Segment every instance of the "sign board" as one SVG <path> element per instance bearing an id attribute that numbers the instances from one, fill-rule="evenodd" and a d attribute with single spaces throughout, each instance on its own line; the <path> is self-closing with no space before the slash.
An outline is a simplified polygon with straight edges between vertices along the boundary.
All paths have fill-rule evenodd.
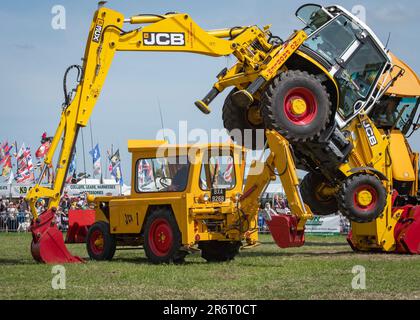
<path id="1" fill-rule="evenodd" d="M 67 191 L 70 197 L 77 197 L 87 192 L 90 194 L 97 196 L 117 196 L 121 194 L 121 186 L 118 184 L 94 185 L 77 185 L 66 185 L 64 191 Z M 0 184 L 0 197 L 9 197 L 16 198 L 25 197 L 29 190 L 35 185 Z"/>
<path id="2" fill-rule="evenodd" d="M 121 194 L 121 187 L 119 184 L 107 185 L 93 185 L 75 184 L 65 186 L 64 191 L 67 191 L 70 197 L 77 197 L 85 193 L 88 193 L 95 196 L 117 196 Z"/>
<path id="3" fill-rule="evenodd" d="M 0 184 L 0 197 L 9 197 L 10 195 L 10 185 L 8 184 Z"/>
<path id="4" fill-rule="evenodd" d="M 311 234 L 340 234 L 343 230 L 343 224 L 344 222 L 340 216 L 336 215 L 330 216 L 315 216 L 313 220 L 308 220 L 306 224 L 306 233 Z"/>

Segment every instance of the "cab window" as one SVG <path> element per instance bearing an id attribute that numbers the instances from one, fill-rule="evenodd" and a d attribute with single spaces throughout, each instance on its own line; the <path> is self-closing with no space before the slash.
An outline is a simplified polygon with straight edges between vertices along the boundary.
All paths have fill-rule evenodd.
<path id="1" fill-rule="evenodd" d="M 236 185 L 236 178 L 235 173 L 234 160 L 233 156 L 230 152 L 226 154 L 219 150 L 215 150 L 210 152 L 206 152 L 203 157 L 203 163 L 201 168 L 200 187 L 203 190 L 208 191 L 212 189 L 224 189 L 229 190 L 233 189 Z"/>
<path id="2" fill-rule="evenodd" d="M 182 156 L 180 157 L 159 158 L 145 159 L 138 159 L 136 166 L 137 171 L 136 181 L 137 187 L 136 185 L 137 192 L 142 193 L 171 192 L 183 192 L 187 188 L 190 164 L 187 156 Z"/>
<path id="3" fill-rule="evenodd" d="M 357 34 L 363 31 L 349 19 L 345 16 L 341 15 L 330 23 L 308 38 L 304 44 L 307 47 L 318 54 L 325 59 L 332 65 L 336 65 L 336 59 L 340 59 L 357 39 Z"/>
<path id="4" fill-rule="evenodd" d="M 375 107 L 371 115 L 371 117 L 375 124 L 378 128 L 389 129 L 394 127 L 399 130 L 405 134 L 409 131 L 411 127 L 419 105 L 420 99 L 416 98 L 384 97 Z"/>
<path id="5" fill-rule="evenodd" d="M 357 101 L 366 101 L 381 75 L 387 61 L 370 39 L 366 39 L 365 42 L 348 61 L 344 69 L 338 74 L 337 78 L 340 89 L 340 96 L 341 98 L 339 112 L 344 119 L 350 118 L 357 110 L 354 108 Z"/>

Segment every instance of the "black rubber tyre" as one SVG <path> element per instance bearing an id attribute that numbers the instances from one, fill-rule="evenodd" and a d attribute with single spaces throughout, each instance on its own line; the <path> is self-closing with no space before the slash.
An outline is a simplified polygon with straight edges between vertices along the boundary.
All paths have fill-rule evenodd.
<path id="1" fill-rule="evenodd" d="M 94 224 L 90 227 L 88 232 L 86 244 L 88 253 L 90 258 L 94 260 L 101 261 L 111 260 L 114 256 L 116 249 L 116 241 L 115 236 L 110 233 L 110 228 L 108 223 L 100 221 Z"/>
<path id="2" fill-rule="evenodd" d="M 306 175 L 302 181 L 300 185 L 300 190 L 304 201 L 311 209 L 314 214 L 322 216 L 334 214 L 338 213 L 338 204 L 336 196 L 323 197 L 316 192 L 322 184 L 328 184 L 328 181 L 320 174 L 310 172 Z"/>
<path id="3" fill-rule="evenodd" d="M 224 262 L 233 260 L 238 253 L 241 246 L 241 242 L 237 241 L 233 242 L 217 241 L 208 241 L 204 242 L 200 242 L 198 247 L 201 251 L 201 256 L 208 262 Z"/>
<path id="4" fill-rule="evenodd" d="M 379 217 L 383 212 L 386 206 L 387 196 L 386 190 L 379 179 L 375 176 L 367 174 L 359 174 L 361 175 L 356 175 L 349 178 L 344 182 L 338 196 L 338 201 L 339 211 L 350 220 L 357 223 L 368 223 L 373 221 Z M 358 202 L 357 198 L 359 193 L 367 189 L 372 196 L 371 203 L 364 206 Z"/>
<path id="5" fill-rule="evenodd" d="M 267 128 L 276 130 L 291 142 L 303 142 L 317 139 L 327 128 L 331 118 L 332 112 L 332 102 L 325 86 L 315 76 L 308 73 L 296 70 L 291 70 L 283 73 L 276 77 L 267 88 L 263 96 L 261 103 L 261 108 L 265 123 Z M 294 114 L 295 110 L 291 107 L 296 100 L 302 100 L 306 102 L 306 107 L 300 115 Z"/>
<path id="6" fill-rule="evenodd" d="M 175 218 L 172 212 L 168 209 L 164 208 L 165 209 L 158 209 L 149 216 L 146 223 L 144 231 L 144 249 L 147 257 L 151 263 L 156 264 L 183 263 L 186 253 L 180 250 L 182 245 L 182 236 Z"/>
<path id="7" fill-rule="evenodd" d="M 264 121 L 260 112 L 260 106 L 256 103 L 251 106 L 247 109 L 241 107 L 232 102 L 232 96 L 238 89 L 233 89 L 227 97 L 224 104 L 222 116 L 224 126 L 231 136 L 232 139 L 249 149 L 255 150 L 264 148 L 266 139 L 265 134 L 265 126 Z M 255 114 L 260 114 L 260 119 L 256 119 L 257 121 L 253 123 L 250 120 L 250 115 L 251 111 Z"/>

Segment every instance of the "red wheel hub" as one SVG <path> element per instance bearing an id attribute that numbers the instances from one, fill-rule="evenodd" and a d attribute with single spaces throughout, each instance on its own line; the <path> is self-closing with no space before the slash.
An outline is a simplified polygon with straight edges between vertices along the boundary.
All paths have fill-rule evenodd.
<path id="1" fill-rule="evenodd" d="M 172 230 L 168 222 L 164 219 L 157 219 L 152 223 L 148 237 L 150 247 L 153 253 L 157 256 L 162 257 L 167 255 L 171 249 L 173 242 L 173 235 Z"/>
<path id="2" fill-rule="evenodd" d="M 89 240 L 89 245 L 91 249 L 92 252 L 96 255 L 100 255 L 103 253 L 104 249 L 104 240 L 102 232 L 99 230 L 94 230 L 91 235 L 90 239 Z"/>
<path id="3" fill-rule="evenodd" d="M 311 124 L 315 118 L 317 114 L 318 110 L 318 106 L 316 98 L 314 94 L 309 89 L 302 87 L 298 87 L 292 89 L 287 93 L 283 103 L 284 107 L 285 114 L 289 121 L 298 126 L 305 126 Z"/>
<path id="4" fill-rule="evenodd" d="M 377 205 L 378 200 L 378 196 L 377 192 L 375 188 L 369 185 L 362 185 L 355 190 L 353 197 L 354 207 L 363 212 L 368 212 L 374 210 Z"/>

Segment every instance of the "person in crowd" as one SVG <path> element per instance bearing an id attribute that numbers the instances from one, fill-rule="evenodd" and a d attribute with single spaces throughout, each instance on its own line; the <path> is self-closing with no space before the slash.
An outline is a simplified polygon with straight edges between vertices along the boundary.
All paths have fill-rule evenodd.
<path id="1" fill-rule="evenodd" d="M 60 203 L 60 208 L 61 208 L 63 212 L 68 212 L 70 210 L 71 206 L 71 202 L 70 197 L 69 197 L 67 192 L 65 192 L 63 197 Z"/>
<path id="2" fill-rule="evenodd" d="M 270 202 L 266 202 L 265 206 L 263 210 L 263 216 L 266 221 L 270 221 L 272 220 L 272 216 L 274 216 L 278 215 L 276 211 L 272 208 Z"/>
<path id="3" fill-rule="evenodd" d="M 10 202 L 7 210 L 8 216 L 7 231 L 16 231 L 18 226 L 17 223 L 17 217 L 18 211 L 16 206 L 14 202 Z"/>
<path id="4" fill-rule="evenodd" d="M 41 215 L 46 209 L 45 204 L 45 200 L 41 199 L 39 199 L 36 204 L 36 208 L 38 215 Z"/>

